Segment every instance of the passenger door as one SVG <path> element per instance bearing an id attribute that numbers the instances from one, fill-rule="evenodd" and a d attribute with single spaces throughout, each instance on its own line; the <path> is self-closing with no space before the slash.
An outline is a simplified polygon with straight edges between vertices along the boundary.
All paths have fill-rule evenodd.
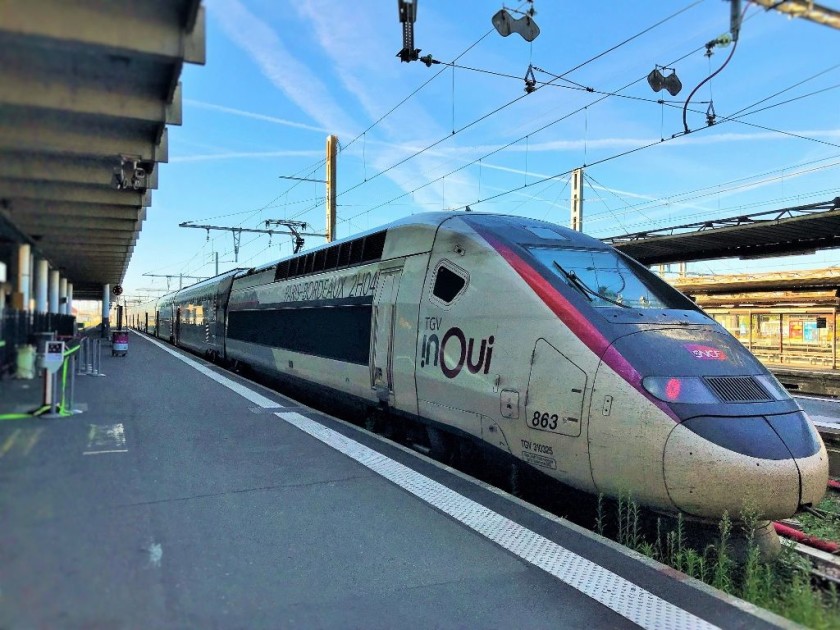
<path id="1" fill-rule="evenodd" d="M 371 387 L 375 390 L 380 401 L 390 403 L 393 396 L 393 341 L 396 304 L 402 268 L 380 270 L 376 285 L 373 301 L 371 347 L 371 362 L 370 369 Z"/>
<path id="2" fill-rule="evenodd" d="M 586 373 L 558 350 L 544 339 L 539 339 L 535 344 L 528 387 L 526 407 L 526 423 L 532 431 L 552 433 L 573 437 L 580 437 L 583 420 L 583 403 L 587 380 Z"/>

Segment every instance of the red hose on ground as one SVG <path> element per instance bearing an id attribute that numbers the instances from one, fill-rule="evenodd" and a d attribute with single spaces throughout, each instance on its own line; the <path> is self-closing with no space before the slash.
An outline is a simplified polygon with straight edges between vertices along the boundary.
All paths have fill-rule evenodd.
<path id="1" fill-rule="evenodd" d="M 838 491 L 840 491 L 840 481 L 835 480 L 833 479 L 829 479 L 828 482 L 828 488 Z"/>
<path id="2" fill-rule="evenodd" d="M 837 553 L 840 549 L 840 544 L 812 536 L 806 534 L 796 529 L 782 524 L 778 522 L 773 523 L 776 532 L 780 535 L 792 539 L 799 543 L 830 553 Z"/>

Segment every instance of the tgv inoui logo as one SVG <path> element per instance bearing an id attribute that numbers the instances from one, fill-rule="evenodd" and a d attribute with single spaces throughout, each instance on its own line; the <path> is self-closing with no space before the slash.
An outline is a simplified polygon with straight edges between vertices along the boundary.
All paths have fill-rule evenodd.
<path id="1" fill-rule="evenodd" d="M 457 327 L 451 327 L 440 340 L 437 334 L 424 335 L 421 348 L 421 367 L 425 367 L 430 365 L 439 366 L 446 377 L 451 379 L 456 377 L 466 365 L 469 372 L 475 374 L 481 372 L 487 374 L 491 366 L 494 336 L 477 340 L 471 337 L 467 338 L 462 330 Z"/>

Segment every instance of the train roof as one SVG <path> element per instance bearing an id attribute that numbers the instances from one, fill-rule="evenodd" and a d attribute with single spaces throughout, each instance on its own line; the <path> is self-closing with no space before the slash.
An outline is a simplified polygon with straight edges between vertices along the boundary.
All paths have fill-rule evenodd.
<path id="1" fill-rule="evenodd" d="M 273 268 L 280 262 L 325 249 L 347 242 L 362 239 L 375 234 L 400 228 L 429 228 L 429 245 L 438 228 L 447 221 L 453 219 L 464 219 L 482 226 L 494 232 L 501 240 L 520 242 L 546 242 L 562 240 L 564 244 L 581 247 L 608 248 L 602 241 L 562 226 L 545 221 L 519 216 L 490 213 L 441 211 L 410 215 L 380 226 L 338 240 L 313 247 L 304 252 L 282 258 L 250 269 L 246 274 L 253 274 Z M 552 233 L 560 237 L 551 237 Z"/>
<path id="2" fill-rule="evenodd" d="M 400 244 L 392 247 L 400 251 L 386 251 L 383 257 L 387 258 L 425 251 L 430 248 L 437 230 L 447 221 L 459 219 L 491 233 L 502 242 L 533 245 L 557 245 L 603 249 L 610 248 L 602 241 L 565 227 L 542 220 L 519 216 L 493 213 L 440 211 L 410 215 L 382 225 L 332 242 L 319 245 L 300 253 L 289 256 L 249 269 L 235 269 L 162 296 L 160 300 L 173 299 L 179 292 L 198 289 L 206 285 L 212 285 L 230 275 L 242 278 L 275 269 L 280 263 L 354 241 L 362 242 L 369 237 L 383 234 L 389 231 L 411 229 L 413 238 L 401 240 Z"/>
<path id="3" fill-rule="evenodd" d="M 216 284 L 221 280 L 227 277 L 232 276 L 248 270 L 245 268 L 235 268 L 219 274 L 210 278 L 205 279 L 193 284 L 165 294 L 156 299 L 156 301 L 169 300 L 173 299 L 180 293 L 203 288 L 206 286 L 212 286 Z"/>

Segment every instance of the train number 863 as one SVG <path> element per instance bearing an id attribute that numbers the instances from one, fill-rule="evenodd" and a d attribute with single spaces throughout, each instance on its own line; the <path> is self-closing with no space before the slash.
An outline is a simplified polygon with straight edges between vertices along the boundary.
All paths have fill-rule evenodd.
<path id="1" fill-rule="evenodd" d="M 533 416 L 530 421 L 532 427 L 540 429 L 551 430 L 556 430 L 558 425 L 559 419 L 558 414 L 550 414 L 547 412 L 543 412 L 535 411 Z"/>

